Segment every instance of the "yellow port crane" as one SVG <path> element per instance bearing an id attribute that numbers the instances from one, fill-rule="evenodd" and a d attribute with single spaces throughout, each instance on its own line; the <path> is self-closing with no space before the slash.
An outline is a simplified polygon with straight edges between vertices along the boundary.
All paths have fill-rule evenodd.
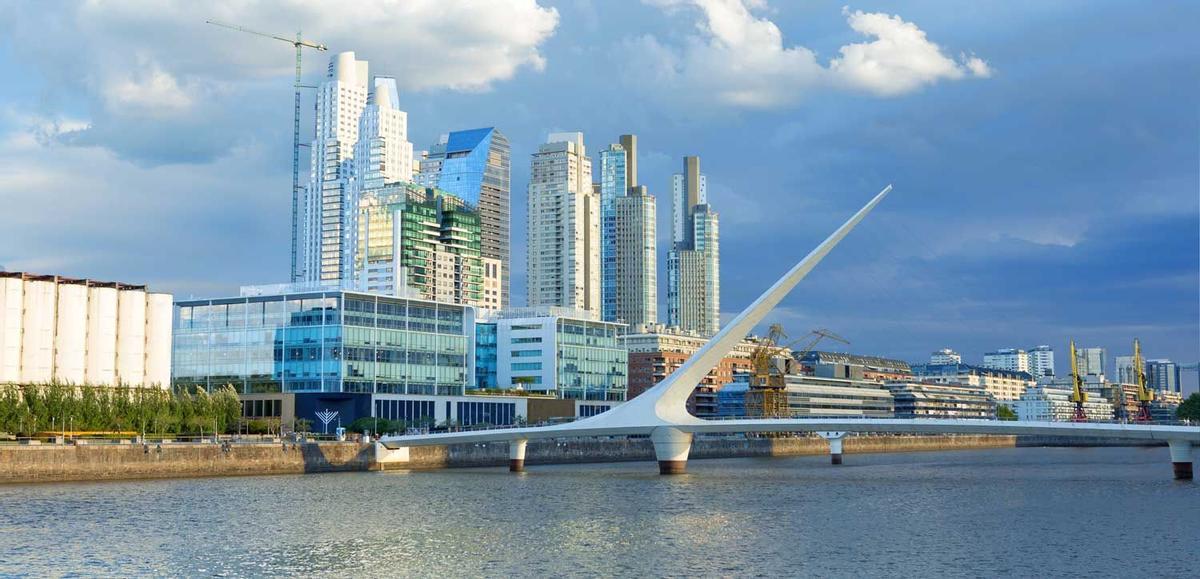
<path id="1" fill-rule="evenodd" d="M 1088 399 L 1088 394 L 1084 385 L 1084 381 L 1079 372 L 1078 361 L 1078 356 L 1074 340 L 1071 340 L 1069 350 L 1073 388 L 1071 399 L 1074 404 L 1074 411 L 1071 422 L 1087 422 L 1088 418 L 1086 413 L 1085 406 Z"/>
<path id="2" fill-rule="evenodd" d="M 821 340 L 827 338 L 848 344 L 847 340 L 826 329 L 815 329 L 803 338 L 784 344 L 787 336 L 780 324 L 772 324 L 766 337 L 761 340 L 751 356 L 753 371 L 746 397 L 746 414 L 751 417 L 772 418 L 784 418 L 790 416 L 787 398 L 785 375 L 790 364 L 812 351 Z M 781 368 L 772 364 L 772 360 L 781 353 L 804 341 L 808 337 L 808 342 Z"/>
<path id="3" fill-rule="evenodd" d="M 1149 389 L 1146 384 L 1145 364 L 1141 352 L 1139 340 L 1135 338 L 1132 364 L 1136 379 L 1138 388 L 1138 412 L 1135 419 L 1136 422 L 1152 422 L 1151 405 L 1155 398 L 1153 390 Z"/>

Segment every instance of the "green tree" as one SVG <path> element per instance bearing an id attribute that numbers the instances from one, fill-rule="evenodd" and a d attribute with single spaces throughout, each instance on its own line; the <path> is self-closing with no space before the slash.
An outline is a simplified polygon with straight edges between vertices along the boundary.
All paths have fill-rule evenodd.
<path id="1" fill-rule="evenodd" d="M 1017 416 L 1013 410 L 1007 405 L 1002 404 L 997 406 L 996 413 L 998 420 L 1014 421 L 1017 420 Z"/>
<path id="2" fill-rule="evenodd" d="M 1200 421 L 1200 392 L 1190 394 L 1190 396 L 1176 409 L 1176 416 L 1182 420 L 1195 421 Z"/>
<path id="3" fill-rule="evenodd" d="M 236 391 L 232 385 L 226 385 L 213 395 L 213 407 L 217 420 L 217 426 L 220 432 L 231 432 L 240 420 L 242 412 L 242 405 Z"/>

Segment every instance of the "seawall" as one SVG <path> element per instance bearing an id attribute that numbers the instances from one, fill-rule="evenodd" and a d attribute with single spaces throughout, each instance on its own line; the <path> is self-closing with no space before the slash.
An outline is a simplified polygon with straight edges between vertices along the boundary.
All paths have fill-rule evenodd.
<path id="1" fill-rule="evenodd" d="M 274 474 L 294 474 L 314 472 L 355 471 L 367 470 L 373 456 L 372 447 L 354 443 L 322 443 L 301 444 L 265 443 L 220 445 L 216 444 L 119 444 L 0 446 L 0 483 L 48 482 Z"/>
<path id="2" fill-rule="evenodd" d="M 349 442 L 304 443 L 172 444 L 153 445 L 123 444 L 0 446 L 0 483 L 17 483 L 314 473 L 377 469 L 373 446 Z M 1131 445 L 1127 442 L 1055 437 L 851 435 L 844 440 L 845 454 L 1052 446 L 1100 446 Z M 528 442 L 526 465 L 637 461 L 654 461 L 653 444 L 646 438 L 538 440 Z M 782 438 L 696 438 L 690 459 L 823 455 L 829 453 L 828 442 L 816 437 Z M 387 470 L 502 466 L 508 463 L 507 443 L 410 448 L 409 462 L 385 465 Z M 1158 445 L 1162 442 L 1146 441 L 1140 444 Z"/>

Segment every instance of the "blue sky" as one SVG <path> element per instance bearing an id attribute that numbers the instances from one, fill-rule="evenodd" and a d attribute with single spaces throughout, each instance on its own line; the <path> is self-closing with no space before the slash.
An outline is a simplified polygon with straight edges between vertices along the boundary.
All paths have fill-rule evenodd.
<path id="1" fill-rule="evenodd" d="M 1200 118 L 1194 97 L 1200 90 L 1200 43 L 1193 32 L 1200 6 L 1185 2 L 971 2 L 863 3 L 708 0 L 493 2 L 475 10 L 460 2 L 414 1 L 386 8 L 356 2 L 351 8 L 286 1 L 250 4 L 125 1 L 9 4 L 0 12 L 0 244 L 0 263 L 10 269 L 143 282 L 181 297 L 232 294 L 243 284 L 283 281 L 287 276 L 291 129 L 291 47 L 203 24 L 210 17 L 286 34 L 299 28 L 334 50 L 356 50 L 376 74 L 397 75 L 412 142 L 421 150 L 449 130 L 496 125 L 513 141 L 514 294 L 523 301 L 525 197 L 529 156 L 550 131 L 582 130 L 593 154 L 628 131 L 639 135 L 641 180 L 659 200 L 660 252 L 665 260 L 670 178 L 684 155 L 700 155 L 712 204 L 722 215 L 722 311 L 735 313 L 884 184 L 895 183 L 895 193 L 773 315 L 796 335 L 825 326 L 852 340 L 849 350 L 919 360 L 936 348 L 953 347 L 976 363 L 987 349 L 1051 344 L 1062 355 L 1070 338 L 1126 355 L 1137 336 L 1150 356 L 1194 362 L 1200 357 Z M 304 65 L 316 83 L 329 55 L 308 53 Z"/>

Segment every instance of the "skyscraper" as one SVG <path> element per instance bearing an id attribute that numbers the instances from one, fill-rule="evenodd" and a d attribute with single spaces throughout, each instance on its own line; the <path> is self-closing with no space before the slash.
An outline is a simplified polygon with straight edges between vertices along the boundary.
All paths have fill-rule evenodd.
<path id="1" fill-rule="evenodd" d="M 412 181 L 412 145 L 407 138 L 407 114 L 400 109 L 396 81 L 390 77 L 376 77 L 369 90 L 368 62 L 356 60 L 354 52 L 342 52 L 331 58 L 326 79 L 317 89 L 314 139 L 312 143 L 310 176 L 292 233 L 297 254 L 293 260 L 292 280 L 296 282 L 318 282 L 331 285 L 343 285 L 354 280 L 359 195 L 366 189 L 381 187 L 385 184 Z"/>
<path id="2" fill-rule="evenodd" d="M 484 277 L 487 273 L 480 255 L 480 219 L 476 209 L 444 191 L 408 183 L 394 183 L 382 187 L 365 189 L 359 200 L 358 235 L 354 263 L 354 275 L 357 289 L 403 297 L 414 297 L 438 302 L 484 306 Z"/>
<path id="3" fill-rule="evenodd" d="M 1147 386 L 1156 390 L 1182 393 L 1182 385 L 1179 365 L 1168 359 L 1155 359 L 1145 361 L 1145 367 Z"/>
<path id="4" fill-rule="evenodd" d="M 684 157 L 684 173 L 674 174 L 672 212 L 673 220 L 673 246 L 668 256 L 668 324 L 706 336 L 716 335 L 720 325 L 719 244 L 719 215 L 707 204 L 706 177 L 700 173 L 699 157 Z"/>
<path id="5" fill-rule="evenodd" d="M 599 190 L 601 208 L 602 316 L 605 321 L 617 321 L 617 310 L 618 278 L 616 264 L 618 258 L 617 241 L 617 199 L 629 194 L 637 184 L 637 136 L 631 135 L 620 135 L 619 144 L 613 144 L 600 153 L 601 167 Z"/>
<path id="6" fill-rule="evenodd" d="M 1046 376 L 1055 376 L 1055 371 L 1054 350 L 1048 345 L 1040 345 L 1032 348 L 1028 352 L 1028 358 L 1029 370 L 1032 375 L 1036 379 Z"/>
<path id="7" fill-rule="evenodd" d="M 592 185 L 591 160 L 587 157 L 582 132 L 553 133 L 532 157 L 528 197 L 528 241 L 527 246 L 528 306 L 558 306 L 590 311 L 599 316 L 600 309 L 600 205 Z"/>
<path id="8" fill-rule="evenodd" d="M 654 197 L 648 194 L 644 185 L 631 187 L 627 194 L 617 197 L 615 201 L 616 225 L 615 261 L 605 263 L 605 268 L 614 270 L 615 320 L 632 325 L 655 324 L 657 320 L 656 202 Z"/>
<path id="9" fill-rule="evenodd" d="M 1093 348 L 1081 348 L 1077 350 L 1077 359 L 1078 369 L 1081 376 L 1093 375 L 1094 376 L 1104 376 L 1107 359 L 1107 354 L 1104 348 L 1095 347 Z"/>
<path id="10" fill-rule="evenodd" d="M 511 246 L 510 233 L 511 211 L 510 193 L 511 171 L 510 146 L 507 137 L 494 127 L 451 132 L 433 145 L 420 165 L 419 183 L 443 190 L 478 208 L 481 221 L 482 257 L 499 260 L 502 279 L 501 288 L 501 304 L 509 305 Z"/>
<path id="11" fill-rule="evenodd" d="M 407 139 L 407 114 L 399 109 L 398 93 L 394 78 L 377 76 L 374 80 L 374 90 L 359 119 L 359 133 L 352 160 L 353 176 L 345 204 L 345 213 L 343 221 L 342 268 L 341 280 L 351 280 L 355 278 L 355 256 L 358 246 L 357 238 L 358 230 L 359 200 L 364 191 L 381 188 L 386 184 L 411 182 L 413 173 L 413 145 Z"/>

